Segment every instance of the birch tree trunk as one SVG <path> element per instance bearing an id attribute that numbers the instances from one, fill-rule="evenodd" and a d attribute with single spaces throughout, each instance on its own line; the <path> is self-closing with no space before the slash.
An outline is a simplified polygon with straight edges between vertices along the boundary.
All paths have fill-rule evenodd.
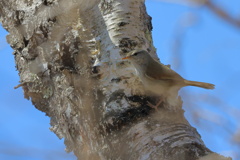
<path id="1" fill-rule="evenodd" d="M 144 94 L 141 83 L 135 73 L 134 68 L 127 62 L 120 59 L 133 49 L 144 49 L 157 59 L 156 52 L 152 42 L 151 29 L 152 31 L 151 18 L 146 12 L 144 0 L 41 0 L 0 0 L 0 19 L 3 26 L 9 33 L 7 40 L 13 49 L 17 68 L 21 79 L 20 84 L 15 88 L 22 87 L 24 91 L 24 97 L 31 100 L 36 108 L 46 113 L 51 119 L 51 129 L 59 138 L 63 138 L 68 152 L 73 151 L 79 160 L 116 160 L 136 159 L 147 160 L 182 160 L 209 159 L 229 159 L 214 153 L 207 148 L 195 128 L 191 127 L 184 117 L 180 97 L 173 109 L 163 104 L 157 112 L 146 104 L 154 101 L 155 97 L 150 97 Z"/>

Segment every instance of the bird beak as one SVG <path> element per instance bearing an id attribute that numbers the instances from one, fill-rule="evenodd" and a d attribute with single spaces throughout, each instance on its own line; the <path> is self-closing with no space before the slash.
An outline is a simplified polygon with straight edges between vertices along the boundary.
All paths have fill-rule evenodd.
<path id="1" fill-rule="evenodd" d="M 129 56 L 122 58 L 122 60 L 129 59 L 131 57 Z"/>

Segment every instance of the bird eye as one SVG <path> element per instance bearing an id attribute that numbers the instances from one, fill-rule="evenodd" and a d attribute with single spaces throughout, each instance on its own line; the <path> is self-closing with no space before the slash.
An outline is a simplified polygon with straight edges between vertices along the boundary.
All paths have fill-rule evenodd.
<path id="1" fill-rule="evenodd" d="M 137 52 L 132 55 L 134 56 L 138 55 L 138 52 Z"/>

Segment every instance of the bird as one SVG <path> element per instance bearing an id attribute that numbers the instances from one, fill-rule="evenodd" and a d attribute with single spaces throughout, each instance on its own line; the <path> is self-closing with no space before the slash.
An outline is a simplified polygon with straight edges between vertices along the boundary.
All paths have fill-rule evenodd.
<path id="1" fill-rule="evenodd" d="M 155 105 L 154 105 L 149 102 L 148 103 L 149 106 L 156 109 L 165 99 L 169 104 L 173 105 L 177 103 L 172 103 L 176 98 L 178 95 L 178 91 L 183 87 L 187 86 L 191 86 L 200 87 L 206 89 L 214 89 L 215 85 L 214 84 L 202 82 L 186 80 L 176 72 L 169 67 L 153 59 L 149 53 L 145 50 L 140 49 L 136 49 L 128 53 L 122 60 L 129 60 L 131 63 L 135 68 L 136 72 L 142 83 L 144 87 L 144 90 L 151 95 L 162 97 L 159 102 Z"/>

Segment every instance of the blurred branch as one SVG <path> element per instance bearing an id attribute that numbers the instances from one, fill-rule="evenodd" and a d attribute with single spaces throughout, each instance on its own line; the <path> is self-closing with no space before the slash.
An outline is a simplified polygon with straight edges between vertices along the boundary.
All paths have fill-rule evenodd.
<path id="1" fill-rule="evenodd" d="M 217 5 L 211 0 L 206 0 L 205 5 L 207 7 L 215 14 L 219 17 L 226 21 L 227 22 L 235 26 L 236 27 L 240 28 L 240 19 L 237 19 L 235 18 L 222 8 Z"/>
<path id="2" fill-rule="evenodd" d="M 225 131 L 220 134 L 224 134 L 225 136 L 230 142 L 234 147 L 239 147 L 240 149 L 240 127 L 235 124 L 234 122 L 239 122 L 240 118 L 239 119 L 240 111 L 238 108 L 237 110 L 237 106 L 232 106 L 225 101 L 220 98 L 222 96 L 214 96 L 214 95 L 194 93 L 182 92 L 182 96 L 185 97 L 189 97 L 184 99 L 185 106 L 187 111 L 191 113 L 190 117 L 196 125 L 206 131 L 215 133 L 217 132 L 217 128 L 223 130 L 221 131 Z M 240 157 L 240 153 L 238 152 L 233 151 L 232 155 L 234 155 L 234 157 Z M 200 101 L 204 102 L 210 106 L 207 108 L 202 107 L 205 105 L 197 105 L 202 103 Z M 204 121 L 206 121 L 210 122 L 215 125 L 215 128 L 212 128 L 211 125 L 204 123 Z M 215 107 L 213 108 L 209 108 L 210 107 Z M 234 128 L 238 128 L 237 130 Z M 240 158 L 235 158 L 238 159 Z"/>
<path id="3" fill-rule="evenodd" d="M 171 45 L 172 51 L 172 58 L 173 62 L 171 63 L 173 68 L 179 71 L 180 70 L 184 71 L 183 66 L 183 62 L 182 64 L 183 58 L 183 54 L 184 40 L 189 29 L 194 26 L 197 22 L 197 18 L 193 13 L 189 12 L 190 13 L 185 13 L 180 19 L 175 28 L 174 33 L 174 38 L 172 46 Z"/>
<path id="4" fill-rule="evenodd" d="M 185 5 L 190 6 L 199 6 L 203 5 L 205 6 L 216 15 L 225 21 L 238 28 L 240 28 L 240 19 L 235 18 L 229 13 L 226 10 L 219 6 L 211 0 L 158 0 L 160 1 L 168 3 L 172 3 Z"/>

